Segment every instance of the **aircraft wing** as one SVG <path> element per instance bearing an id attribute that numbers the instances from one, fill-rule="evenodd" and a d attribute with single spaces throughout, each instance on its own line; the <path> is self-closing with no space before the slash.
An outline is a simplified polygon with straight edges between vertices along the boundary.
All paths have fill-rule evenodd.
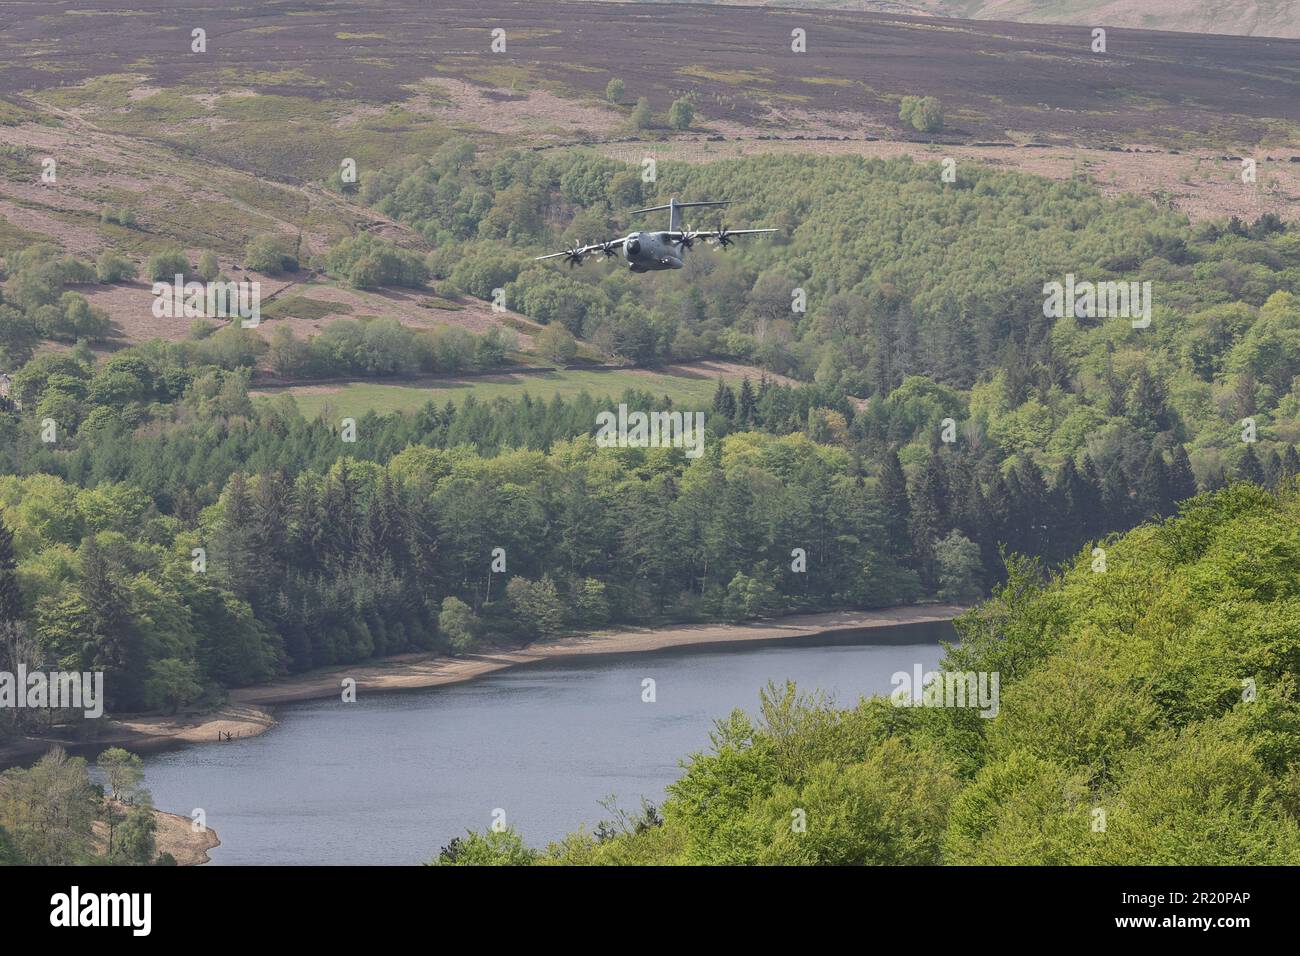
<path id="1" fill-rule="evenodd" d="M 763 228 L 761 229 L 743 229 L 709 230 L 699 231 L 695 233 L 696 236 L 704 238 L 717 238 L 721 235 L 731 236 L 755 234 L 775 233 L 780 230 L 773 228 Z"/>
<path id="2" fill-rule="evenodd" d="M 614 255 L 618 249 L 622 247 L 626 241 L 627 236 L 598 243 L 585 245 L 580 247 L 576 246 L 570 249 L 561 252 L 535 257 L 534 261 L 565 257 L 575 264 L 580 264 L 583 257 L 596 252 L 603 252 L 608 256 Z"/>
<path id="3" fill-rule="evenodd" d="M 775 233 L 780 231 L 774 228 L 748 229 L 732 229 L 724 228 L 720 230 L 696 230 L 668 232 L 663 234 L 674 242 L 685 238 L 692 240 L 699 238 L 720 240 L 724 246 L 729 243 L 731 237 L 745 235 Z"/>

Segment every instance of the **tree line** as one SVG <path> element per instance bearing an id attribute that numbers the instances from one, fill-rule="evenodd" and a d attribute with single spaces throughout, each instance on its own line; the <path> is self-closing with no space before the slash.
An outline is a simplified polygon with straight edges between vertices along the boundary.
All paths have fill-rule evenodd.
<path id="1" fill-rule="evenodd" d="M 591 832 L 575 832 L 546 847 L 530 847 L 516 830 L 470 833 L 446 845 L 433 862 L 443 865 L 1128 865 L 1295 865 L 1300 862 L 1300 709 L 1295 686 L 1297 608 L 1300 602 L 1300 486 L 1293 480 L 1274 493 L 1243 482 L 1184 503 L 1178 516 L 1110 540 L 1104 571 L 1086 554 L 1052 575 L 1031 558 L 1012 561 L 1008 580 L 984 603 L 956 621 L 961 643 L 949 647 L 941 669 L 948 674 L 999 676 L 999 708 L 990 720 L 975 707 L 879 696 L 836 702 L 787 684 L 766 687 L 755 714 L 736 711 L 718 720 L 708 749 L 687 757 L 662 806 L 619 812 Z"/>

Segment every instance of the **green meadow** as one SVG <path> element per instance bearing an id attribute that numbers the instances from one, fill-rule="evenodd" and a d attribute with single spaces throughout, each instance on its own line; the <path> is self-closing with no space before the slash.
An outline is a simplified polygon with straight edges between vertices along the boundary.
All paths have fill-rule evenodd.
<path id="1" fill-rule="evenodd" d="M 703 372 L 677 372 L 564 370 L 548 373 L 436 378 L 408 383 L 355 382 L 338 385 L 306 385 L 253 391 L 255 397 L 265 398 L 286 392 L 292 395 L 303 415 L 311 419 L 329 404 L 341 413 L 362 414 L 372 410 L 380 414 L 419 408 L 431 399 L 441 406 L 449 400 L 457 404 L 472 393 L 476 400 L 484 402 L 500 397 L 518 397 L 526 393 L 536 399 L 549 400 L 556 395 L 575 396 L 584 391 L 591 395 L 619 396 L 628 389 L 646 391 L 656 396 L 665 395 L 678 404 L 700 405 L 709 403 L 716 387 L 717 378 Z M 736 381 L 738 376 L 724 375 L 725 380 Z"/>

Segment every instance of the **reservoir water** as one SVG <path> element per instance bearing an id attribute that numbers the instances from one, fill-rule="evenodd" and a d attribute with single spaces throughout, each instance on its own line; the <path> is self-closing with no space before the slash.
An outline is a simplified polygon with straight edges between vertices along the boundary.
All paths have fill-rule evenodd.
<path id="1" fill-rule="evenodd" d="M 186 815 L 201 807 L 223 843 L 210 852 L 213 864 L 416 864 L 429 860 L 454 837 L 491 826 L 495 809 L 535 847 L 609 816 L 599 802 L 613 794 L 622 809 L 637 811 L 642 796 L 658 804 L 680 772 L 679 759 L 708 748 L 714 721 L 738 707 L 756 713 L 760 689 L 770 681 L 795 680 L 802 691 L 822 690 L 843 706 L 863 696 L 889 693 L 892 673 L 936 667 L 942 656 L 941 640 L 956 640 L 950 623 L 925 623 L 830 635 L 543 662 L 501 672 L 467 683 L 411 692 L 363 694 L 353 703 L 325 700 L 276 708 L 277 725 L 259 737 L 196 746 L 145 756 L 146 781 L 158 808 Z M 654 679 L 655 702 L 642 701 L 644 679 Z"/>

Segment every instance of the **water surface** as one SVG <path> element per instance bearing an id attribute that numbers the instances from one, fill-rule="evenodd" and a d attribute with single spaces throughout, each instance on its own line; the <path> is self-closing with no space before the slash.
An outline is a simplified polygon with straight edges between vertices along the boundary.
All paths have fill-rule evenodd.
<path id="1" fill-rule="evenodd" d="M 680 773 L 679 758 L 708 747 L 713 722 L 736 707 L 755 712 L 761 686 L 793 678 L 803 690 L 819 688 L 844 705 L 863 695 L 888 694 L 893 672 L 935 668 L 943 653 L 937 642 L 956 639 L 949 623 L 907 625 L 831 635 L 540 662 L 465 683 L 410 692 L 361 694 L 358 702 L 318 701 L 276 707 L 277 725 L 259 737 L 188 747 L 145 757 L 147 783 L 159 808 L 188 815 L 199 806 L 223 843 L 210 853 L 214 864 L 414 864 L 428 860 L 453 837 L 489 826 L 498 807 L 531 845 L 539 845 L 608 816 L 598 802 L 612 794 L 623 809 L 636 810 L 643 796 L 657 803 Z M 655 680 L 655 703 L 642 702 L 643 679 Z"/>

